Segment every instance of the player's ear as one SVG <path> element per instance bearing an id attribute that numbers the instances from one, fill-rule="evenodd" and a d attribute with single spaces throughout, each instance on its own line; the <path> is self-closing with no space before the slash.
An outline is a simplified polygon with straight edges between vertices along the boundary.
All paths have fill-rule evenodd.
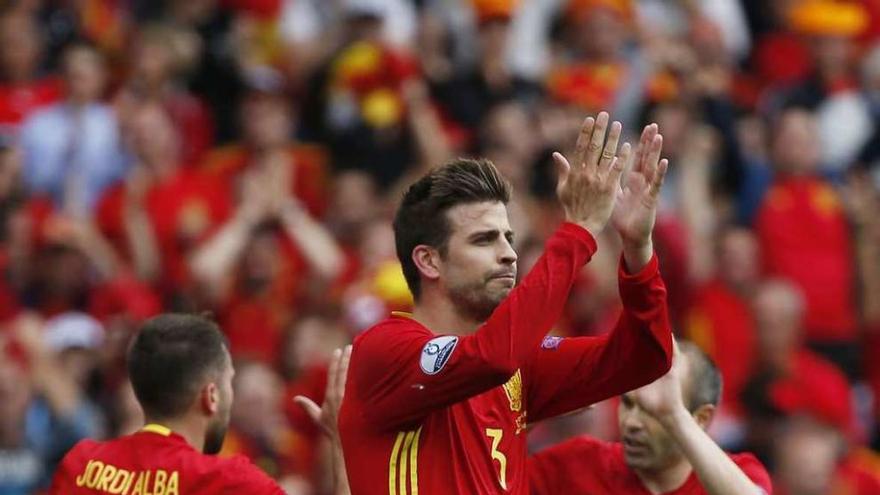
<path id="1" fill-rule="evenodd" d="M 693 413 L 693 416 L 697 422 L 704 430 L 708 429 L 711 422 L 714 417 L 716 410 L 716 406 L 711 404 L 704 404 L 696 409 Z"/>
<path id="2" fill-rule="evenodd" d="M 200 400 L 203 411 L 212 415 L 217 413 L 219 410 L 219 404 L 220 398 L 219 389 L 216 383 L 213 382 L 209 382 L 203 386 L 200 392 Z"/>
<path id="3" fill-rule="evenodd" d="M 440 255 L 437 249 L 426 245 L 418 245 L 413 249 L 412 256 L 412 260 L 422 275 L 427 278 L 435 281 L 440 275 L 439 266 L 440 268 Z"/>

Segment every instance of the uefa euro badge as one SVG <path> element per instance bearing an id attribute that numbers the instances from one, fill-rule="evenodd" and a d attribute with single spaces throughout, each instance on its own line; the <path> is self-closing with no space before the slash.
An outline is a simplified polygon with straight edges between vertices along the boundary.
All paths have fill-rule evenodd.
<path id="1" fill-rule="evenodd" d="M 562 337 L 556 336 L 547 336 L 542 340 L 541 348 L 545 350 L 557 350 L 559 346 L 563 339 Z"/>
<path id="2" fill-rule="evenodd" d="M 429 375 L 433 375 L 439 373 L 448 361 L 451 356 L 458 341 L 458 336 L 441 336 L 428 341 L 423 347 L 420 358 L 420 366 L 423 372 Z"/>

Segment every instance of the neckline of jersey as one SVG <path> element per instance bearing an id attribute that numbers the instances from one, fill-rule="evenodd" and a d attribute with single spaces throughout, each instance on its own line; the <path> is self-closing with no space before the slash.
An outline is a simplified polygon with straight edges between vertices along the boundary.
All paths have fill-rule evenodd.
<path id="1" fill-rule="evenodd" d="M 155 423 L 149 423 L 144 426 L 140 431 L 154 433 L 163 436 L 167 437 L 171 435 L 172 431 L 171 429 L 165 426 Z"/>

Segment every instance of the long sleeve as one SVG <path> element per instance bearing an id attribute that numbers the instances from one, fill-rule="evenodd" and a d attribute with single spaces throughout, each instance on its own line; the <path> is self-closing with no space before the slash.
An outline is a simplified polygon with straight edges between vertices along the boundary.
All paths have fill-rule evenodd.
<path id="1" fill-rule="evenodd" d="M 524 375 L 527 393 L 528 420 L 532 422 L 570 412 L 647 384 L 665 374 L 671 366 L 672 354 L 672 336 L 666 301 L 666 290 L 659 272 L 657 259 L 655 255 L 646 267 L 636 274 L 626 274 L 622 260 L 619 272 L 619 287 L 624 306 L 624 310 L 615 328 L 607 334 L 599 337 L 585 337 L 561 339 L 549 336 L 535 353 Z"/>
<path id="2" fill-rule="evenodd" d="M 436 334 L 412 319 L 394 317 L 369 330 L 355 341 L 347 394 L 352 393 L 369 406 L 362 412 L 368 421 L 381 426 L 393 426 L 416 420 L 432 411 L 463 400 L 505 383 L 513 373 L 524 365 L 560 315 L 576 274 L 595 252 L 596 243 L 587 231 L 573 224 L 564 224 L 547 242 L 544 253 L 530 272 L 473 335 L 457 336 Z"/>

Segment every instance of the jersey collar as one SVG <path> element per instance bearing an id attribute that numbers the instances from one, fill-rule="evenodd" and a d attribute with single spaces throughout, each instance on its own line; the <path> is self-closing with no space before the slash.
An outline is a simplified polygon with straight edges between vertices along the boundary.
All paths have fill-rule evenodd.
<path id="1" fill-rule="evenodd" d="M 167 437 L 171 435 L 172 431 L 171 429 L 165 426 L 155 423 L 149 423 L 144 426 L 140 431 L 144 432 L 148 432 L 158 434 Z"/>

